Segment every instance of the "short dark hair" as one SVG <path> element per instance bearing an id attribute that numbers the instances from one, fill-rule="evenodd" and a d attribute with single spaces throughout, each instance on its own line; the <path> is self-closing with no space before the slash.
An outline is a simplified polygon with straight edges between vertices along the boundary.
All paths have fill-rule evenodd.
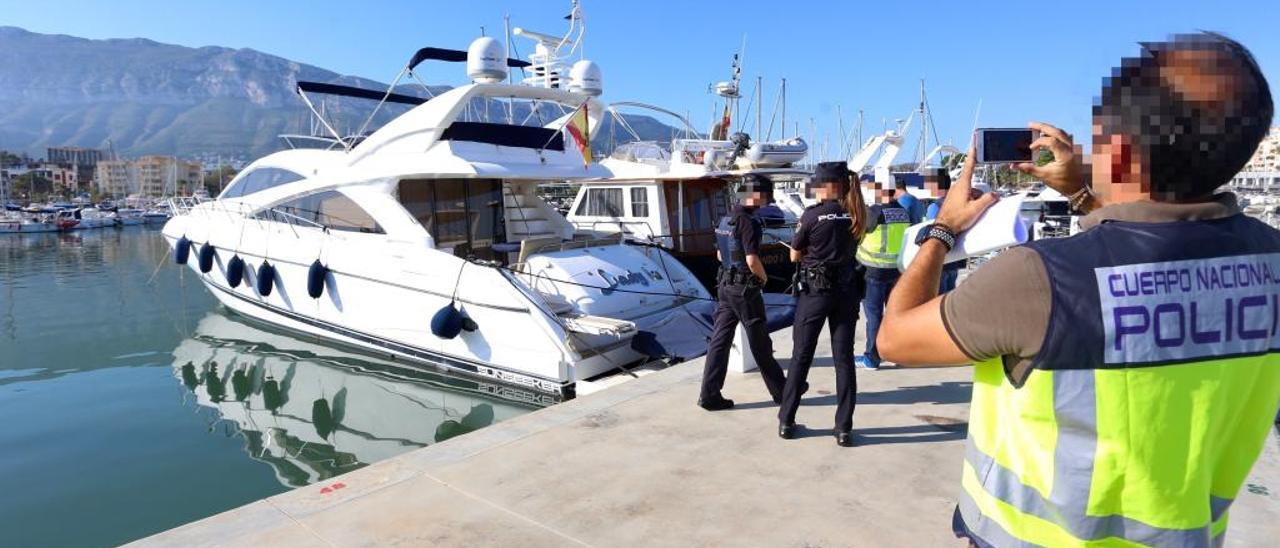
<path id="1" fill-rule="evenodd" d="M 945 168 L 939 167 L 931 170 L 926 173 L 926 181 L 931 178 L 937 183 L 940 190 L 949 190 L 952 182 L 949 171 Z"/>
<path id="2" fill-rule="evenodd" d="M 1206 197 L 1228 181 L 1246 164 L 1269 129 L 1274 112 L 1269 85 L 1252 55 L 1242 44 L 1216 33 L 1203 32 L 1172 36 L 1167 42 L 1143 43 L 1140 56 L 1123 60 L 1104 81 L 1102 92 L 1093 106 L 1094 123 L 1101 127 L 1101 140 L 1117 134 L 1129 137 L 1133 149 L 1145 163 L 1153 197 L 1164 201 Z"/>

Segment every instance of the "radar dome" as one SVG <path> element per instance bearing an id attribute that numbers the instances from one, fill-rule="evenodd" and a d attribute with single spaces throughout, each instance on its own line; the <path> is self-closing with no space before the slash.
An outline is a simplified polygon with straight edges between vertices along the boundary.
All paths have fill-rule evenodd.
<path id="1" fill-rule="evenodd" d="M 507 58 L 505 49 L 502 43 L 491 37 L 481 37 L 472 42 L 468 49 L 467 56 L 467 75 L 473 82 L 482 83 L 493 83 L 500 82 L 507 78 Z"/>
<path id="2" fill-rule="evenodd" d="M 580 60 L 572 65 L 569 74 L 569 91 L 585 94 L 591 96 L 599 96 L 603 93 L 602 80 L 602 71 L 597 63 L 587 60 Z"/>
<path id="3" fill-rule="evenodd" d="M 737 84 L 734 82 L 720 82 L 714 85 L 714 90 L 717 95 L 728 98 L 735 98 L 739 97 L 739 90 Z"/>

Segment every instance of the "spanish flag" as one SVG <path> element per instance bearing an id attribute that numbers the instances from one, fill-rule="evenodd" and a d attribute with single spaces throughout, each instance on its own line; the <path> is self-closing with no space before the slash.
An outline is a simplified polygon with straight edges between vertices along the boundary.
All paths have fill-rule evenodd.
<path id="1" fill-rule="evenodd" d="M 591 150 L 589 128 L 588 103 L 584 103 L 570 118 L 567 124 L 566 128 L 575 141 L 582 154 L 584 162 L 584 168 L 588 167 L 593 160 Z"/>

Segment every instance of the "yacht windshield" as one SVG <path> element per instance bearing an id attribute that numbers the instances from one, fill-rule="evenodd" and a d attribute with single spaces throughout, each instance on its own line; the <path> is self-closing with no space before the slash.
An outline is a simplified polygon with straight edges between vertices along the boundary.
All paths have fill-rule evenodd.
<path id="1" fill-rule="evenodd" d="M 266 167 L 259 167 L 246 172 L 223 191 L 219 198 L 233 198 L 247 196 L 254 193 L 281 185 L 302 180 L 303 176 L 299 174 L 282 168 Z"/>

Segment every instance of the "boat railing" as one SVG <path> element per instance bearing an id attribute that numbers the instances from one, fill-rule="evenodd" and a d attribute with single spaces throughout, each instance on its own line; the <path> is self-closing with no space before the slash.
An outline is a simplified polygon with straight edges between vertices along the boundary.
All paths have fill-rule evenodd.
<path id="1" fill-rule="evenodd" d="M 202 215 L 207 217 L 215 215 L 224 216 L 229 220 L 243 219 L 261 222 L 274 222 L 287 224 L 297 237 L 296 227 L 313 228 L 326 230 L 328 226 L 278 207 L 261 208 L 241 202 L 208 199 L 193 196 L 169 198 L 169 206 L 174 215 Z"/>
<path id="2" fill-rule="evenodd" d="M 613 220 L 601 219 L 592 221 L 589 223 L 589 230 L 594 233 L 597 232 L 597 226 L 602 224 L 607 225 L 617 225 L 620 232 L 632 236 L 637 236 L 636 232 L 626 229 L 627 225 L 643 226 L 646 231 L 644 238 L 653 239 L 656 232 L 648 221 L 641 221 Z"/>
<path id="3" fill-rule="evenodd" d="M 549 239 L 541 240 L 525 240 L 521 243 L 526 247 L 519 252 L 523 258 L 540 253 L 552 253 L 584 248 L 619 245 L 623 243 L 626 238 L 626 234 L 620 232 L 615 236 L 598 237 L 594 236 L 579 236 L 570 240 L 558 241 Z M 511 266 L 517 270 L 522 270 L 526 262 L 522 260 Z"/>
<path id="4" fill-rule="evenodd" d="M 187 214 L 196 206 L 209 200 L 200 196 L 190 196 L 186 197 L 173 197 L 168 199 L 167 202 L 170 210 L 174 215 Z"/>

